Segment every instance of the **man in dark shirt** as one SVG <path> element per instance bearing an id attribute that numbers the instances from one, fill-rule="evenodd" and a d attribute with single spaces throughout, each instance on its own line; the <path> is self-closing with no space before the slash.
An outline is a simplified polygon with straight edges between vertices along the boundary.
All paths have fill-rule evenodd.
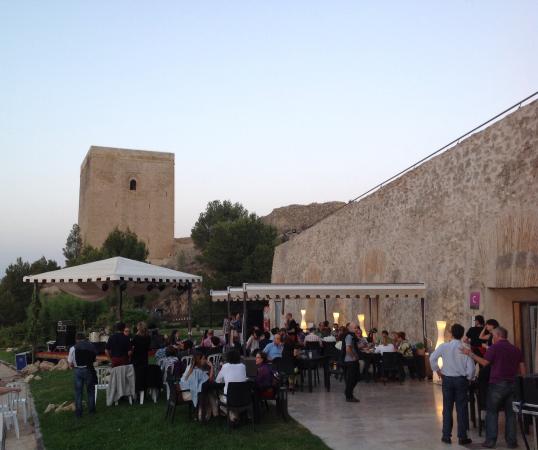
<path id="1" fill-rule="evenodd" d="M 474 321 L 474 326 L 467 331 L 466 336 L 473 351 L 479 356 L 483 355 L 480 350 L 482 347 L 482 342 L 480 338 L 480 335 L 485 325 L 484 317 L 481 315 L 476 315 Z"/>
<path id="2" fill-rule="evenodd" d="M 82 401 L 84 385 L 86 386 L 88 401 L 88 409 L 90 413 L 95 413 L 95 385 L 96 379 L 94 366 L 93 365 L 96 359 L 96 351 L 94 345 L 88 341 L 83 333 L 77 333 L 75 346 L 71 347 L 69 352 L 68 359 L 69 364 L 74 370 L 75 402 L 75 413 L 77 417 L 82 417 Z"/>
<path id="3" fill-rule="evenodd" d="M 105 352 L 111 361 L 111 366 L 115 367 L 123 365 L 128 365 L 131 355 L 132 345 L 129 337 L 124 334 L 125 324 L 119 321 L 116 325 L 116 332 L 109 338 L 105 348 Z"/>
<path id="4" fill-rule="evenodd" d="M 493 345 L 489 347 L 483 358 L 473 353 L 471 349 L 462 348 L 462 352 L 468 355 L 475 361 L 484 366 L 491 365 L 486 412 L 486 439 L 482 446 L 488 448 L 495 448 L 498 430 L 498 413 L 500 409 L 504 410 L 505 416 L 505 437 L 508 448 L 517 448 L 516 421 L 512 406 L 514 391 L 515 378 L 517 374 L 525 375 L 525 366 L 521 350 L 510 343 L 507 339 L 507 330 L 499 326 L 491 331 L 493 340 Z"/>

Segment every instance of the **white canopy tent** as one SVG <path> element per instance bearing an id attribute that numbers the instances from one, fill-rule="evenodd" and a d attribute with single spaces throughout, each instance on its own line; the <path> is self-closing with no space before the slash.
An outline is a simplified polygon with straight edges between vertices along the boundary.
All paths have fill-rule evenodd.
<path id="1" fill-rule="evenodd" d="M 82 299 L 92 301 L 103 299 L 107 294 L 109 287 L 114 286 L 119 299 L 119 317 L 121 318 L 122 295 L 124 291 L 132 295 L 140 295 L 156 287 L 161 290 L 166 289 L 178 289 L 182 292 L 188 291 L 188 321 L 189 335 L 191 331 L 192 286 L 202 282 L 202 277 L 142 262 L 120 257 L 115 257 L 98 261 L 35 275 L 25 276 L 22 280 L 27 283 L 34 283 L 34 287 L 55 285 L 62 291 Z"/>
<path id="2" fill-rule="evenodd" d="M 426 287 L 424 283 L 379 283 L 333 284 L 329 283 L 321 284 L 272 284 L 244 283 L 242 287 L 230 287 L 226 290 L 211 291 L 212 302 L 227 301 L 229 315 L 231 301 L 243 301 L 244 324 L 246 321 L 245 317 L 247 312 L 246 302 L 260 300 L 282 300 L 318 299 L 323 300 L 325 321 L 327 319 L 326 300 L 343 298 L 352 299 L 368 299 L 370 311 L 371 311 L 371 298 L 412 298 L 421 299 L 421 310 L 422 334 L 425 335 L 424 299 L 426 292 Z M 284 311 L 284 305 L 281 310 Z"/>

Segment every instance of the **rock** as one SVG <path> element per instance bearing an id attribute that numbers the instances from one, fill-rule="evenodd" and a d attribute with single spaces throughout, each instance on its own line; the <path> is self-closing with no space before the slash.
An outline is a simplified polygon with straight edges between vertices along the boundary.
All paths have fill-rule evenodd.
<path id="1" fill-rule="evenodd" d="M 54 369 L 55 365 L 53 363 L 46 361 L 44 361 L 40 364 L 39 369 L 42 371 L 49 371 Z"/>
<path id="2" fill-rule="evenodd" d="M 68 404 L 61 408 L 61 411 L 70 411 L 74 412 L 76 409 L 74 402 L 72 402 Z"/>
<path id="3" fill-rule="evenodd" d="M 26 383 L 29 383 L 33 378 L 34 380 L 34 376 L 33 374 L 29 374 L 31 375 L 26 376 L 23 381 Z"/>
<path id="4" fill-rule="evenodd" d="M 44 413 L 48 413 L 54 410 L 55 410 L 56 406 L 56 405 L 51 403 L 51 404 L 48 405 L 45 410 Z"/>
<path id="5" fill-rule="evenodd" d="M 12 348 L 7 348 L 5 351 L 9 353 L 13 352 L 14 349 Z"/>
<path id="6" fill-rule="evenodd" d="M 35 373 L 39 370 L 39 362 L 32 364 L 26 366 L 21 372 L 24 375 L 29 375 Z"/>
<path id="7" fill-rule="evenodd" d="M 37 375 L 33 377 L 34 381 L 37 381 L 42 380 L 42 377 L 38 375 Z"/>
<path id="8" fill-rule="evenodd" d="M 52 370 L 57 370 L 64 371 L 69 369 L 69 364 L 67 360 L 65 359 L 61 359 L 56 366 L 54 366 Z"/>
<path id="9" fill-rule="evenodd" d="M 56 405 L 55 413 L 57 413 L 63 410 L 61 409 L 69 402 L 65 401 L 63 403 L 57 406 Z"/>

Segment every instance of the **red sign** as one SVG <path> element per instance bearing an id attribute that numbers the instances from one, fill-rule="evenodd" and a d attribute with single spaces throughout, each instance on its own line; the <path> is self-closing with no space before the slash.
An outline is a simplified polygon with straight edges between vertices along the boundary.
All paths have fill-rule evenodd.
<path id="1" fill-rule="evenodd" d="M 470 308 L 473 309 L 479 309 L 480 305 L 480 292 L 471 292 L 470 295 Z"/>

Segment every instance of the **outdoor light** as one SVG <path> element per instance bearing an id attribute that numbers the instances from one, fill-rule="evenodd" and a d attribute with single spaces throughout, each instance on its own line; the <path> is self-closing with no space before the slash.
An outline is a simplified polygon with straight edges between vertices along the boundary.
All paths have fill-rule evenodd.
<path id="1" fill-rule="evenodd" d="M 334 323 L 337 323 L 338 325 L 339 318 L 339 314 L 340 316 L 339 312 L 333 312 L 333 315 Z"/>
<path id="2" fill-rule="evenodd" d="M 435 348 L 436 349 L 442 344 L 444 343 L 444 337 L 446 326 L 446 321 L 436 321 L 437 327 L 437 340 Z M 437 374 L 438 373 L 434 373 L 433 376 L 433 381 L 436 383 L 442 383 L 442 381 Z M 442 358 L 438 358 L 438 366 L 440 370 L 443 366 L 443 363 Z"/>
<path id="3" fill-rule="evenodd" d="M 365 329 L 364 323 L 365 319 L 365 315 L 363 314 L 358 314 L 357 316 L 360 328 L 361 328 L 362 334 L 363 337 L 367 337 L 367 333 Z"/>
<path id="4" fill-rule="evenodd" d="M 307 327 L 306 320 L 305 322 L 306 309 L 302 309 L 300 310 L 301 314 L 301 321 L 300 325 L 301 329 L 306 331 Z"/>

